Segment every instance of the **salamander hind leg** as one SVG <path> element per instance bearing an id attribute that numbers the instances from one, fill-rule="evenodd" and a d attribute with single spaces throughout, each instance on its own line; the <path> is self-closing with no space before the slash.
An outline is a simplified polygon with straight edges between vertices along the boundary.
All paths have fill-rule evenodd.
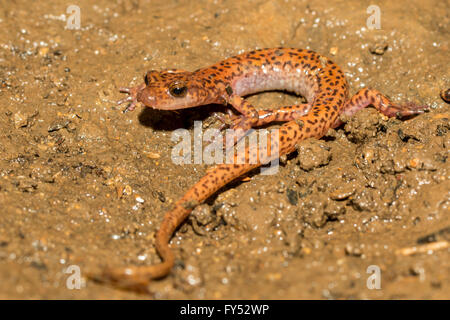
<path id="1" fill-rule="evenodd" d="M 354 115 L 358 111 L 370 105 L 374 106 L 381 113 L 389 117 L 406 117 L 422 113 L 429 107 L 425 105 L 419 105 L 412 102 L 408 102 L 404 104 L 397 104 L 392 102 L 377 90 L 364 88 L 357 92 L 352 98 L 347 101 L 341 114 L 350 117 Z M 336 128 L 344 122 L 338 118 L 334 125 L 331 127 Z"/>

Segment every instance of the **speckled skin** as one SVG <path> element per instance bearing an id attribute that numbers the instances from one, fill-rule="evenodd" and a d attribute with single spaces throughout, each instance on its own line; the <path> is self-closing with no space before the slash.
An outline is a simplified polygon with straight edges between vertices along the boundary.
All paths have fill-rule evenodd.
<path id="1" fill-rule="evenodd" d="M 331 128 L 341 125 L 340 114 L 351 116 L 357 111 L 371 104 L 382 113 L 388 116 L 408 116 L 423 112 L 426 107 L 412 104 L 396 105 L 376 90 L 363 89 L 349 99 L 347 82 L 341 69 L 329 59 L 315 52 L 309 50 L 282 48 L 273 48 L 253 51 L 229 58 L 212 66 L 192 72 L 179 70 L 151 71 L 146 74 L 145 83 L 133 88 L 120 88 L 121 92 L 130 94 L 127 98 L 118 102 L 131 102 L 127 109 L 132 111 L 138 101 L 153 109 L 172 110 L 194 107 L 214 103 L 231 105 L 239 112 L 240 116 L 232 116 L 228 119 L 233 129 L 240 129 L 244 132 L 251 128 L 277 121 L 287 122 L 280 127 L 278 140 L 273 146 L 279 149 L 279 156 L 293 152 L 300 141 L 310 137 L 321 138 Z M 269 149 L 268 156 L 261 156 L 258 151 L 246 148 L 246 159 L 251 155 L 258 157 L 257 164 L 220 164 L 210 171 L 185 194 L 165 216 L 156 237 L 156 248 L 163 262 L 158 265 L 107 269 L 95 279 L 110 282 L 120 287 L 146 291 L 150 280 L 165 277 L 174 265 L 174 256 L 168 244 L 176 228 L 184 221 L 195 206 L 201 203 L 226 184 L 273 158 Z M 242 97 L 249 94 L 269 90 L 284 90 L 294 92 L 307 98 L 308 104 L 288 106 L 279 109 L 258 111 Z"/>
<path id="2" fill-rule="evenodd" d="M 445 89 L 441 91 L 440 94 L 441 97 L 445 102 L 450 103 L 450 89 Z"/>

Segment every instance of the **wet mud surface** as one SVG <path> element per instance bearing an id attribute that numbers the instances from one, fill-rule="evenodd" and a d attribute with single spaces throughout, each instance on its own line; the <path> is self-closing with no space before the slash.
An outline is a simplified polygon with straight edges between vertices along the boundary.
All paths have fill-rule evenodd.
<path id="1" fill-rule="evenodd" d="M 450 237 L 449 107 L 439 94 L 450 87 L 449 30 L 448 2 L 442 1 L 380 2 L 381 29 L 369 30 L 366 25 L 368 1 L 124 1 L 78 1 L 81 11 L 81 30 L 67 30 L 66 1 L 46 1 L 31 7 L 28 1 L 5 2 L 0 10 L 0 43 L 0 284 L 0 298 L 55 299 L 64 298 L 247 299 L 448 299 L 450 295 L 450 264 L 448 244 Z M 208 106 L 176 112 L 138 109 L 125 114 L 113 102 L 123 97 L 117 87 L 139 84 L 146 70 L 172 68 L 194 70 L 247 50 L 277 46 L 307 48 L 328 56 L 345 70 L 352 94 L 362 87 L 374 87 L 398 102 L 409 100 L 430 106 L 430 111 L 409 120 L 387 119 L 369 107 L 320 140 L 304 140 L 279 168 L 278 174 L 266 176 L 255 172 L 225 188 L 197 208 L 171 241 L 178 262 L 169 277 L 151 284 L 153 295 L 145 296 L 86 281 L 72 291 L 67 285 L 70 274 L 63 272 L 70 266 L 79 266 L 81 275 L 102 266 L 148 265 L 160 261 L 153 246 L 155 234 L 165 212 L 207 171 L 208 164 L 175 165 L 171 159 L 173 129 L 186 128 L 193 134 L 194 121 L 202 120 L 206 126 L 214 122 L 213 112 L 226 111 L 220 106 Z M 290 104 L 302 99 L 281 93 L 263 93 L 249 98 L 252 103 L 264 108 Z M 381 271 L 381 289 L 369 289 L 367 283 L 375 284 L 371 265 Z"/>

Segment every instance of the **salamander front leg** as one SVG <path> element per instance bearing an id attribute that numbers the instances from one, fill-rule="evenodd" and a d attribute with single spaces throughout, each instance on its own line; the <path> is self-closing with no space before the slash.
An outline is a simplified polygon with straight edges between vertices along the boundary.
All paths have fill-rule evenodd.
<path id="1" fill-rule="evenodd" d="M 230 148 L 243 138 L 249 130 L 257 125 L 259 118 L 258 113 L 254 106 L 241 97 L 236 95 L 232 95 L 229 100 L 229 103 L 238 111 L 243 115 L 238 116 L 229 128 L 235 131 L 235 135 L 236 140 L 232 138 L 230 141 L 226 140 L 226 149 Z"/>
<path id="2" fill-rule="evenodd" d="M 137 95 L 141 90 L 145 88 L 145 83 L 141 83 L 143 84 L 133 87 L 122 87 L 118 90 L 122 93 L 126 93 L 130 95 L 125 98 L 118 101 L 117 100 L 117 105 L 120 105 L 126 102 L 127 102 L 131 103 L 125 108 L 123 112 L 133 111 L 134 110 L 137 103 L 138 103 L 137 99 Z"/>

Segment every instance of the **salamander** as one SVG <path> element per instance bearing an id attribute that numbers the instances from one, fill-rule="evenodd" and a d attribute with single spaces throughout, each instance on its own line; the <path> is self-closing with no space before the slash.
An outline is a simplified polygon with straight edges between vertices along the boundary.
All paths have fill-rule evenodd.
<path id="1" fill-rule="evenodd" d="M 173 209 L 166 213 L 156 236 L 155 245 L 162 262 L 156 265 L 113 268 L 104 269 L 95 279 L 111 283 L 117 286 L 145 291 L 151 280 L 165 277 L 169 274 L 174 264 L 174 255 L 169 246 L 170 239 L 178 226 L 183 223 L 193 209 L 231 181 L 279 156 L 291 153 L 300 141 L 312 137 L 318 139 L 325 135 L 330 128 L 335 128 L 342 123 L 342 115 L 351 116 L 361 109 L 370 105 L 386 116 L 406 117 L 424 112 L 428 107 L 412 103 L 398 104 L 392 102 L 376 89 L 363 88 L 350 98 L 348 84 L 341 68 L 325 56 L 310 50 L 287 48 L 275 48 L 250 51 L 224 60 L 211 66 L 191 72 L 183 70 L 173 69 L 160 71 L 152 70 L 146 73 L 142 84 L 129 88 L 120 88 L 120 92 L 127 93 L 127 97 L 117 103 L 129 103 L 127 110 L 132 111 L 138 102 L 153 109 L 166 110 L 174 110 L 196 107 L 209 104 L 231 105 L 239 113 L 228 117 L 231 129 L 240 130 L 242 138 L 249 129 L 277 122 L 283 123 L 279 129 L 278 139 L 273 145 L 269 145 L 265 153 L 246 147 L 245 158 L 256 157 L 256 163 L 238 163 L 236 154 L 233 164 L 220 164 L 210 170 L 174 205 Z M 251 94 L 271 90 L 284 90 L 306 97 L 307 103 L 282 107 L 277 109 L 258 110 L 243 97 Z M 276 148 L 278 153 L 272 152 Z"/>

